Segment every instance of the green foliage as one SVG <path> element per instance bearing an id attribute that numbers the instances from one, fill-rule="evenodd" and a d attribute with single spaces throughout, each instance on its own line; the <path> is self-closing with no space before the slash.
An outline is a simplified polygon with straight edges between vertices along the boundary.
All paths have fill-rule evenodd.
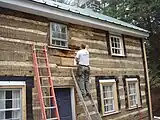
<path id="1" fill-rule="evenodd" d="M 150 78 L 152 87 L 157 87 L 157 85 L 160 86 L 160 72 L 159 74 L 160 68 L 160 46 L 159 48 L 160 42 L 160 0 L 102 0 L 103 12 L 103 14 L 122 20 L 135 25 L 141 27 L 150 31 L 150 36 L 148 39 L 147 47 L 147 51 L 149 67 Z"/>

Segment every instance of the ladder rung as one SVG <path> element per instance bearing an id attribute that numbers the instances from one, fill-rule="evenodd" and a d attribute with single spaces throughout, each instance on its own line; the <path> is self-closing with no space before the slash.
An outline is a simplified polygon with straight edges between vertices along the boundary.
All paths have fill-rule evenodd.
<path id="1" fill-rule="evenodd" d="M 34 50 L 39 51 L 46 51 L 43 49 L 37 48 Z"/>
<path id="2" fill-rule="evenodd" d="M 55 98 L 52 96 L 44 96 L 43 98 L 45 99 L 46 98 Z"/>
<path id="3" fill-rule="evenodd" d="M 93 111 L 88 113 L 91 115 L 99 114 L 97 112 Z"/>
<path id="4" fill-rule="evenodd" d="M 37 66 L 40 68 L 49 68 L 46 66 Z"/>
<path id="5" fill-rule="evenodd" d="M 41 78 L 49 78 L 51 76 L 38 76 Z"/>
<path id="6" fill-rule="evenodd" d="M 54 106 L 52 107 L 45 107 L 45 109 L 55 109 L 57 107 Z"/>
<path id="7" fill-rule="evenodd" d="M 51 88 L 51 86 L 41 86 L 41 88 Z"/>
<path id="8" fill-rule="evenodd" d="M 44 59 L 45 60 L 47 58 L 43 57 L 37 57 L 37 59 Z"/>
<path id="9" fill-rule="evenodd" d="M 46 119 L 49 120 L 58 120 L 58 118 L 48 118 L 50 119 Z"/>

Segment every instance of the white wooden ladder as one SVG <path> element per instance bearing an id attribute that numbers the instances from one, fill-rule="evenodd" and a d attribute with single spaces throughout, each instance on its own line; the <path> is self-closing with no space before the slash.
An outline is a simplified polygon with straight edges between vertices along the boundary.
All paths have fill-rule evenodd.
<path id="1" fill-rule="evenodd" d="M 101 116 L 95 103 L 93 99 L 92 94 L 89 98 L 90 100 L 92 105 L 92 109 L 90 111 L 89 106 L 86 105 L 86 102 L 85 102 L 81 92 L 78 84 L 75 76 L 74 73 L 73 68 L 72 71 L 71 70 L 72 74 L 72 75 L 76 88 L 77 92 L 81 102 L 82 102 L 82 105 L 86 115 L 86 118 L 89 120 L 102 120 Z"/>

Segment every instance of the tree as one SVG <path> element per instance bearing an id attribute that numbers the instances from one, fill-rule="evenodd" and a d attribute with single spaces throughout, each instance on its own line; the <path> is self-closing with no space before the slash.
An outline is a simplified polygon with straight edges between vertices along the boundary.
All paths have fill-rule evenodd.
<path id="1" fill-rule="evenodd" d="M 155 85 L 159 85 L 160 81 L 159 82 L 160 75 L 159 70 L 160 72 L 160 46 L 159 48 L 160 42 L 160 0 L 102 0 L 103 12 L 103 14 L 122 20 L 135 25 L 141 27 L 150 31 L 150 36 L 148 39 L 147 47 L 147 51 L 149 66 L 149 71 L 151 78 L 151 83 L 153 86 L 154 87 Z"/>

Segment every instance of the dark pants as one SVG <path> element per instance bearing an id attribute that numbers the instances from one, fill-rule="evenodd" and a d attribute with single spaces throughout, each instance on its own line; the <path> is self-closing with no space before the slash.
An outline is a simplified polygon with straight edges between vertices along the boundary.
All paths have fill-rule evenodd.
<path id="1" fill-rule="evenodd" d="M 90 94 L 89 89 L 89 80 L 90 70 L 89 66 L 87 66 L 79 65 L 77 69 L 77 78 L 79 87 L 83 96 L 87 96 L 85 95 Z"/>

